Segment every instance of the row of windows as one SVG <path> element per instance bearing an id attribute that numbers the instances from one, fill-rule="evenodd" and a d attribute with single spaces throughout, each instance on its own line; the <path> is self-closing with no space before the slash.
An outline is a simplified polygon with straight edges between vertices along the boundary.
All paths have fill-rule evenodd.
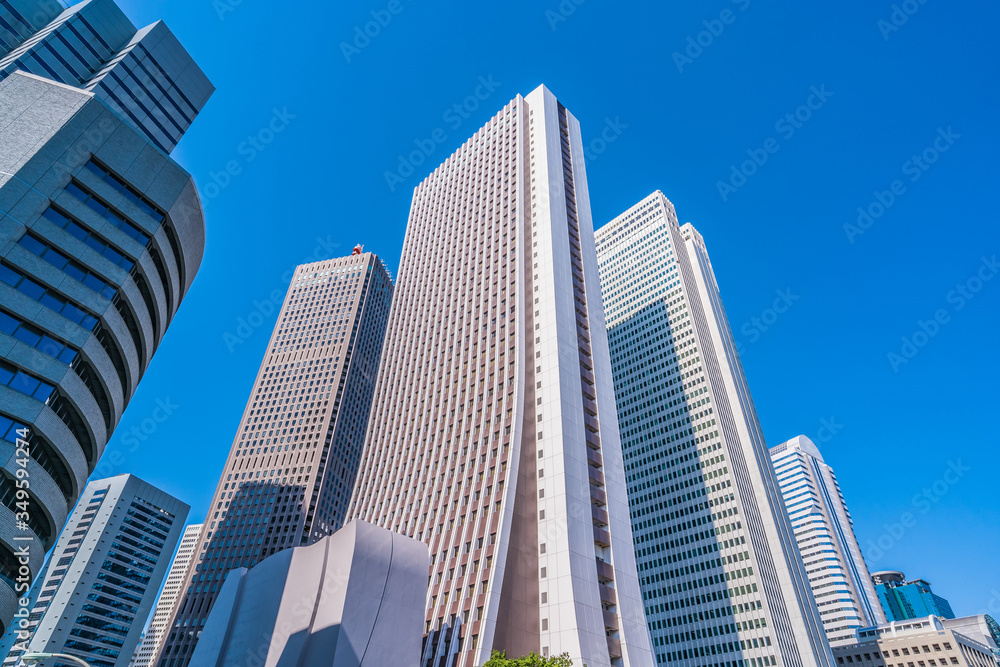
<path id="1" fill-rule="evenodd" d="M 73 322 L 92 332 L 98 323 L 98 319 L 60 294 L 39 284 L 19 271 L 7 265 L 0 264 L 0 280 Z"/>
<path id="2" fill-rule="evenodd" d="M 29 234 L 26 234 L 19 239 L 18 243 L 56 268 L 61 270 L 68 275 L 92 290 L 108 299 L 113 298 L 117 291 L 115 287 L 99 276 L 74 260 L 68 258 L 48 244 Z"/>
<path id="3" fill-rule="evenodd" d="M 158 222 L 164 222 L 165 214 L 154 203 L 112 172 L 91 159 L 84 167 L 106 183 L 113 189 L 119 192 L 128 200 L 137 206 L 148 216 Z"/>
<path id="4" fill-rule="evenodd" d="M 126 271 L 130 271 L 134 265 L 134 261 L 128 257 L 122 252 L 112 247 L 110 243 L 98 235 L 85 228 L 72 218 L 55 208 L 51 206 L 42 213 L 45 218 L 67 231 L 71 235 L 87 245 L 112 263 Z"/>
<path id="5" fill-rule="evenodd" d="M 41 401 L 46 402 L 55 390 L 54 386 L 37 378 L 31 374 L 25 372 L 8 363 L 0 358 L 0 386 L 7 386 L 21 393 Z"/>
<path id="6" fill-rule="evenodd" d="M 78 351 L 50 336 L 40 329 L 1 309 L 0 310 L 0 331 L 7 334 L 48 355 L 68 365 L 72 364 L 78 355 Z"/>

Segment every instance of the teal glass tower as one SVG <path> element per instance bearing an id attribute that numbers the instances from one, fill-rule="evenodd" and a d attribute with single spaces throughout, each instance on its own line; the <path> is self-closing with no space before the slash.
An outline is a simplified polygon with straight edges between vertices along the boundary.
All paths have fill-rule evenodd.
<path id="1" fill-rule="evenodd" d="M 919 618 L 935 615 L 948 619 L 954 619 L 955 615 L 948 600 L 932 592 L 930 583 L 922 579 L 906 581 L 902 571 L 881 571 L 871 574 L 881 604 L 889 621 L 896 621 Z"/>

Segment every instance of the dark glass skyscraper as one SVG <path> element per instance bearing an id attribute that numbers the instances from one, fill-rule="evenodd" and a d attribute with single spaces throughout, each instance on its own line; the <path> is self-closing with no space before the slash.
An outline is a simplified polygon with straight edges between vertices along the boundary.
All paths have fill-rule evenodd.
<path id="1" fill-rule="evenodd" d="M 214 497 L 188 573 L 185 591 L 180 595 L 156 665 L 186 666 L 228 571 L 251 566 L 282 549 L 312 543 L 342 527 L 361 455 L 393 290 L 391 279 L 378 258 L 357 248 L 351 256 L 302 265 L 296 269 Z"/>
<path id="2" fill-rule="evenodd" d="M 162 22 L 137 31 L 111 0 L 90 0 L 65 11 L 48 0 L 3 0 L 0 4 L 0 462 L 0 629 L 7 625 L 76 502 L 198 270 L 204 249 L 205 222 L 193 179 L 167 155 L 212 94 L 212 86 Z M 29 489 L 17 489 L 19 471 L 28 476 Z"/>

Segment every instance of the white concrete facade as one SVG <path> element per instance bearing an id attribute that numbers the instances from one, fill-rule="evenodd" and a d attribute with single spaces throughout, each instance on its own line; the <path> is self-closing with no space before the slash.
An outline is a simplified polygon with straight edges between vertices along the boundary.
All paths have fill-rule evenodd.
<path id="1" fill-rule="evenodd" d="M 722 667 L 780 665 L 791 667 L 830 667 L 832 661 L 767 454 L 764 441 L 702 237 L 689 223 L 680 227 L 672 204 L 658 190 L 597 231 L 596 241 L 609 336 L 639 572 L 657 663 Z"/>
<path id="2" fill-rule="evenodd" d="M 426 641 L 422 665 L 481 665 L 495 648 L 512 655 L 569 653 L 575 665 L 653 665 L 638 588 L 627 507 L 579 124 L 545 87 L 540 87 L 525 97 L 517 96 L 415 189 L 364 456 L 350 515 L 428 542 L 431 553 L 431 584 L 427 594 Z"/>

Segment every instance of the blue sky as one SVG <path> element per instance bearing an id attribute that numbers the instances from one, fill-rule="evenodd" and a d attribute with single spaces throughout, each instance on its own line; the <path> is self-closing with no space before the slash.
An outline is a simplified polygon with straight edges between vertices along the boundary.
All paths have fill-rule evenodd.
<path id="1" fill-rule="evenodd" d="M 137 25 L 164 18 L 218 89 L 174 154 L 198 182 L 207 208 L 208 247 L 200 272 L 106 452 L 100 474 L 134 473 L 191 503 L 193 520 L 204 517 L 276 317 L 269 301 L 296 263 L 344 254 L 360 242 L 396 269 L 413 186 L 513 96 L 545 83 L 582 123 L 594 221 L 599 226 L 657 188 L 704 234 L 769 445 L 803 433 L 817 441 L 839 478 L 871 569 L 899 569 L 927 580 L 963 614 L 1000 610 L 1000 515 L 995 487 L 1000 457 L 996 433 L 1000 288 L 997 221 L 998 7 L 995 3 L 939 0 L 883 2 L 804 3 L 718 0 L 685 3 L 579 2 L 430 3 L 411 1 L 269 3 L 245 0 L 120 0 Z M 409 175 L 399 160 L 421 146 L 431 155 Z M 354 36 L 376 17 L 385 23 L 367 43 Z M 405 174 L 390 188 L 385 173 Z"/>

